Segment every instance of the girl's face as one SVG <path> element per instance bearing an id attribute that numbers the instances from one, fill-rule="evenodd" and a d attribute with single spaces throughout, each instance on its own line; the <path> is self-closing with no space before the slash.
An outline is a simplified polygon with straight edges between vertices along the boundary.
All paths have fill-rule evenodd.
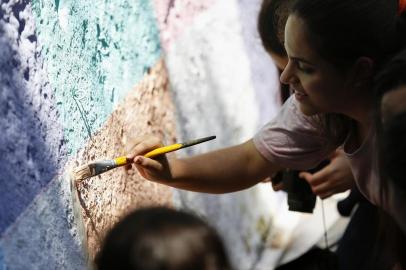
<path id="1" fill-rule="evenodd" d="M 330 63 L 323 59 L 311 45 L 312 43 L 308 41 L 310 36 L 304 21 L 299 17 L 295 15 L 289 15 L 285 29 L 285 47 L 288 57 L 288 62 L 280 78 L 281 82 L 285 84 L 289 84 L 292 91 L 294 91 L 295 97 L 299 103 L 301 111 L 307 115 L 312 115 L 329 112 L 344 113 L 348 108 L 355 101 L 348 86 L 347 79 L 348 75 L 342 73 Z"/>
<path id="2" fill-rule="evenodd" d="M 406 113 L 406 85 L 401 85 L 403 86 L 400 86 L 395 89 L 389 91 L 384 94 L 381 101 L 381 118 L 383 125 L 395 116 L 401 113 Z"/>

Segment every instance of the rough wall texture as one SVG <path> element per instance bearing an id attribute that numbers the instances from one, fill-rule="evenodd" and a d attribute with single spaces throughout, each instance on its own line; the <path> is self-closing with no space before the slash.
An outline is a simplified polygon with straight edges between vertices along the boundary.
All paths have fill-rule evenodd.
<path id="1" fill-rule="evenodd" d="M 125 154 L 125 144 L 128 138 L 140 137 L 146 134 L 154 134 L 169 143 L 175 143 L 175 133 L 173 113 L 173 109 L 168 90 L 168 80 L 162 61 L 151 69 L 149 73 L 123 101 L 111 115 L 103 127 L 97 132 L 79 155 L 79 159 L 85 164 L 94 160 L 100 160 Z M 85 227 L 90 258 L 94 257 L 107 230 L 124 215 L 136 208 L 148 205 L 172 205 L 172 191 L 167 187 L 144 180 L 137 174 L 133 173 L 127 174 L 124 169 L 116 169 L 95 177 L 87 179 L 76 184 L 79 205 L 75 206 L 81 208 Z"/>
<path id="2" fill-rule="evenodd" d="M 42 55 L 46 60 L 46 65 L 49 82 L 53 87 L 58 110 L 61 114 L 61 121 L 69 154 L 74 154 L 92 134 L 103 124 L 112 112 L 117 103 L 125 96 L 144 75 L 148 69 L 156 63 L 160 56 L 159 36 L 152 9 L 148 1 L 65 1 L 46 1 L 34 0 L 32 5 L 36 21 L 36 32 L 42 45 Z"/>
<path id="3" fill-rule="evenodd" d="M 0 269 L 85 269 L 99 245 L 92 226 L 102 235 L 117 219 L 131 209 L 147 204 L 171 204 L 171 193 L 169 188 L 141 181 L 138 176 L 124 176 L 119 172 L 101 177 L 100 183 L 87 182 L 79 186 L 83 205 L 72 200 L 76 192 L 71 186 L 69 172 L 76 163 L 83 163 L 92 158 L 111 157 L 121 151 L 121 131 L 135 135 L 147 132 L 155 132 L 167 138 L 169 142 L 174 141 L 174 122 L 170 115 L 172 110 L 167 87 L 167 73 L 160 58 L 160 46 L 154 14 L 149 1 L 126 2 L 102 1 L 11 1 L 0 1 L 0 129 L 5 133 L 0 140 L 0 203 Z M 109 210 L 100 218 L 101 206 Z M 83 213 L 82 205 L 91 210 Z M 115 183 L 108 187 L 107 179 Z M 110 200 L 113 193 L 116 197 Z"/>

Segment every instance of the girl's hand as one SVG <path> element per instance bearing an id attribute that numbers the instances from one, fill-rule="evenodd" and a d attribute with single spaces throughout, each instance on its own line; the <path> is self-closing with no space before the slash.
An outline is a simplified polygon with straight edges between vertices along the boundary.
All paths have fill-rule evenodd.
<path id="1" fill-rule="evenodd" d="M 313 174 L 306 172 L 301 172 L 298 177 L 304 178 L 310 185 L 314 193 L 322 199 L 327 198 L 335 194 L 343 192 L 353 187 L 355 181 L 351 171 L 349 162 L 346 157 L 344 153 L 340 150 L 336 150 L 331 158 L 331 162 L 325 167 L 319 171 Z"/>
<path id="2" fill-rule="evenodd" d="M 132 164 L 126 166 L 126 170 L 131 169 L 133 163 L 140 174 L 145 178 L 152 181 L 159 182 L 169 182 L 172 178 L 170 168 L 168 161 L 165 155 L 158 156 L 153 159 L 144 157 L 143 155 L 150 151 L 163 146 L 163 145 L 159 138 L 155 137 L 140 137 L 142 138 L 137 138 L 127 152 L 131 153 L 126 156 L 128 160 L 132 162 Z"/>

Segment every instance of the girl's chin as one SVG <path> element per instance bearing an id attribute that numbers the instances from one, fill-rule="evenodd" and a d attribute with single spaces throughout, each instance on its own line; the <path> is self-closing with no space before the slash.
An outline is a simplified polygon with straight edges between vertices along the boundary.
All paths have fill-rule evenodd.
<path id="1" fill-rule="evenodd" d="M 320 113 L 321 112 L 312 106 L 308 104 L 300 103 L 299 102 L 299 107 L 302 113 L 307 116 L 312 116 Z"/>

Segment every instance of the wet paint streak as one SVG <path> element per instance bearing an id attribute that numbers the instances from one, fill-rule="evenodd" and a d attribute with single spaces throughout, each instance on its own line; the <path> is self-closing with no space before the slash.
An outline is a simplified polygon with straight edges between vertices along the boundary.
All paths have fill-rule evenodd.
<path id="1" fill-rule="evenodd" d="M 57 2 L 33 0 L 33 8 L 36 19 L 37 33 L 39 41 L 43 47 L 42 52 L 46 62 L 50 84 L 55 93 L 67 143 L 69 156 L 76 153 L 90 136 L 100 128 L 119 102 L 157 61 L 161 53 L 158 30 L 149 1 L 76 1 L 70 0 Z M 71 89 L 75 89 L 75 98 L 70 94 Z"/>

